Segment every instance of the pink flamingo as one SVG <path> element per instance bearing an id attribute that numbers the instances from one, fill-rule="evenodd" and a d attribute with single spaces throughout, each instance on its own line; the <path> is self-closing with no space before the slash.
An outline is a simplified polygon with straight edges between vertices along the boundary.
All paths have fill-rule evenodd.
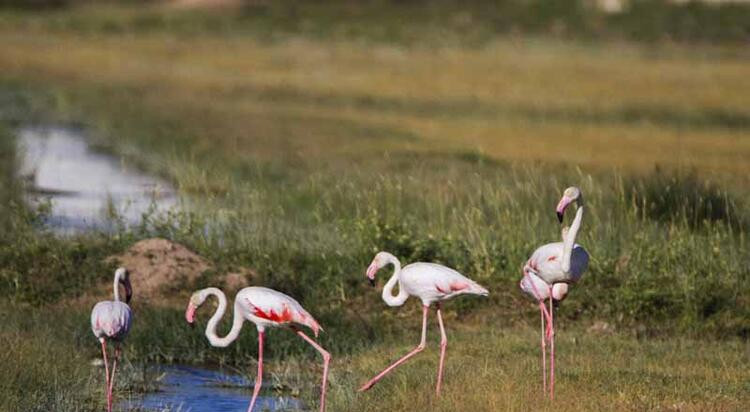
<path id="1" fill-rule="evenodd" d="M 330 354 L 319 345 L 315 341 L 293 325 L 294 323 L 310 327 L 316 337 L 322 329 L 314 318 L 294 299 L 280 292 L 262 287 L 248 287 L 241 290 L 237 293 L 234 303 L 234 317 L 232 327 L 229 333 L 224 338 L 217 336 L 216 329 L 218 323 L 225 313 L 227 306 L 227 299 L 222 291 L 212 286 L 195 292 L 191 297 L 186 310 L 185 316 L 188 323 L 193 324 L 195 311 L 202 305 L 208 296 L 212 295 L 217 297 L 219 302 L 217 310 L 209 320 L 205 333 L 211 345 L 217 347 L 226 347 L 238 337 L 243 324 L 246 320 L 254 323 L 258 331 L 258 367 L 252 399 L 247 412 L 252 411 L 261 387 L 263 367 L 263 352 L 265 328 L 270 327 L 288 326 L 303 339 L 320 352 L 324 360 L 320 407 L 321 412 L 325 410 L 325 400 Z"/>
<path id="2" fill-rule="evenodd" d="M 375 276 L 378 270 L 389 264 L 394 265 L 394 273 L 383 288 L 382 297 L 388 306 L 402 306 L 409 296 L 416 296 L 422 300 L 423 312 L 421 341 L 416 348 L 395 362 L 362 386 L 359 391 L 366 391 L 376 384 L 384 376 L 416 354 L 422 351 L 426 345 L 427 318 L 429 308 L 432 303 L 437 303 L 437 314 L 441 335 L 439 368 L 437 377 L 436 394 L 440 393 L 447 339 L 442 318 L 440 302 L 463 294 L 488 295 L 488 290 L 452 269 L 438 264 L 418 262 L 407 265 L 402 269 L 399 260 L 392 254 L 385 252 L 379 252 L 374 258 L 366 272 L 371 284 L 375 286 Z M 393 290 L 397 283 L 399 287 L 399 293 L 393 297 Z"/>
<path id="3" fill-rule="evenodd" d="M 102 354 L 104 362 L 106 379 L 107 411 L 112 412 L 112 394 L 117 361 L 120 355 L 120 344 L 125 338 L 130 330 L 132 317 L 131 309 L 128 305 L 132 296 L 132 289 L 129 278 L 129 272 L 124 268 L 118 268 L 115 273 L 114 280 L 114 301 L 99 301 L 93 308 L 91 314 L 91 327 L 94 334 L 101 342 Z M 107 340 L 115 341 L 115 353 L 110 377 L 106 348 Z M 119 298 L 119 284 L 124 286 L 126 293 L 126 302 L 121 302 Z"/>
<path id="4" fill-rule="evenodd" d="M 554 307 L 567 296 L 569 285 L 577 282 L 588 267 L 589 255 L 583 247 L 575 243 L 576 236 L 580 228 L 583 214 L 583 199 L 580 189 L 576 187 L 569 187 L 564 191 L 563 195 L 556 208 L 558 219 L 562 223 L 566 208 L 572 203 L 576 203 L 577 209 L 576 214 L 570 229 L 566 227 L 562 229 L 562 242 L 549 243 L 536 249 L 523 268 L 523 277 L 520 282 L 520 288 L 538 302 L 541 314 L 542 334 L 541 344 L 542 356 L 543 390 L 547 392 L 546 351 L 546 343 L 550 344 L 550 383 L 549 394 L 550 398 L 554 399 L 554 376 L 555 368 L 554 333 Z M 545 302 L 549 298 L 549 310 L 545 306 Z M 547 323 L 545 328 L 545 319 Z"/>

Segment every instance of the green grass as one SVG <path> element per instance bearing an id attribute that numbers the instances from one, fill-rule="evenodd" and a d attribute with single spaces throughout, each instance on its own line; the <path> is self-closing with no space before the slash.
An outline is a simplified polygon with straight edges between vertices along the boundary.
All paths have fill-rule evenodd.
<path id="1" fill-rule="evenodd" d="M 87 366 L 99 349 L 88 328 L 88 291 L 115 269 L 102 260 L 144 237 L 163 236 L 185 244 L 217 264 L 196 286 L 216 283 L 220 274 L 238 266 L 252 267 L 259 275 L 252 281 L 294 295 L 326 328 L 320 342 L 334 354 L 330 410 L 508 410 L 553 409 L 539 399 L 537 312 L 516 289 L 521 265 L 536 246 L 560 238 L 553 208 L 563 188 L 574 183 L 582 188 L 588 209 L 579 241 L 592 254 L 591 268 L 560 309 L 558 410 L 739 410 L 748 402 L 747 339 L 750 334 L 750 252 L 747 245 L 750 162 L 747 53 L 743 46 L 577 42 L 548 37 L 498 37 L 488 26 L 493 14 L 466 8 L 480 19 L 469 34 L 442 22 L 453 14 L 453 3 L 434 3 L 425 20 L 409 27 L 396 18 L 376 34 L 373 22 L 386 20 L 396 9 L 373 3 L 342 9 L 274 2 L 251 10 L 198 13 L 159 8 L 87 7 L 38 13 L 0 11 L 0 226 L 0 313 L 4 314 L 0 338 L 10 350 L 1 360 L 20 372 L 0 386 L 0 410 L 100 410 L 101 371 Z M 95 147 L 172 181 L 191 202 L 190 209 L 116 233 L 59 238 L 39 227 L 44 210 L 31 210 L 23 204 L 21 183 L 14 178 L 15 162 L 11 128 L 29 122 L 72 122 L 89 128 Z M 377 250 L 390 250 L 404 261 L 431 260 L 454 267 L 492 290 L 488 299 L 459 299 L 446 306 L 450 339 L 446 392 L 440 402 L 432 399 L 437 340 L 432 330 L 430 349 L 364 396 L 352 390 L 417 341 L 418 304 L 388 309 L 364 280 L 364 269 Z M 135 296 L 136 321 L 126 349 L 129 368 L 118 391 L 139 391 L 152 385 L 137 369 L 144 361 L 229 364 L 252 373 L 257 342 L 251 327 L 226 350 L 211 349 L 201 333 L 209 314 L 200 311 L 198 329 L 185 326 L 181 307 L 149 307 Z M 316 402 L 319 356 L 288 331 L 272 331 L 269 367 L 311 404 Z M 616 335 L 590 335 L 585 328 L 598 319 L 616 326 Z M 177 289 L 173 301 L 187 300 L 191 290 Z M 49 374 L 41 364 L 64 357 Z M 408 19 L 418 6 L 409 4 L 400 19 Z M 21 388 L 36 395 L 22 400 Z"/>

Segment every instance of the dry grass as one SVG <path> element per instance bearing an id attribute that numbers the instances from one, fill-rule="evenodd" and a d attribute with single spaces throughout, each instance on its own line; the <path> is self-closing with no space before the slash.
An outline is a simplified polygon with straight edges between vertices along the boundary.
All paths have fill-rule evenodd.
<path id="1" fill-rule="evenodd" d="M 557 411 L 646 410 L 673 411 L 740 411 L 750 402 L 748 387 L 750 375 L 743 365 L 747 363 L 750 350 L 747 343 L 733 342 L 704 342 L 681 339 L 667 340 L 641 340 L 621 334 L 601 335 L 588 333 L 581 329 L 560 330 L 556 341 L 558 370 L 555 401 L 553 405 L 542 397 L 539 363 L 538 331 L 515 327 L 510 329 L 489 325 L 484 331 L 453 326 L 449 332 L 444 391 L 440 400 L 433 397 L 438 357 L 439 335 L 433 330 L 426 350 L 393 372 L 366 394 L 355 394 L 356 387 L 413 347 L 418 341 L 416 328 L 410 341 L 386 342 L 363 354 L 337 359 L 333 372 L 332 410 L 376 411 L 380 410 L 497 411 L 553 410 Z"/>
<path id="2" fill-rule="evenodd" d="M 326 159 L 360 158 L 390 150 L 435 151 L 471 150 L 495 159 L 573 163 L 586 167 L 646 171 L 657 165 L 680 169 L 691 168 L 728 175 L 746 175 L 749 170 L 750 143 L 744 137 L 750 127 L 748 104 L 750 70 L 743 57 L 722 57 L 707 50 L 672 49 L 652 50 L 622 45 L 613 54 L 607 44 L 586 46 L 550 41 L 500 40 L 479 49 L 446 48 L 434 49 L 295 39 L 269 43 L 246 37 L 206 36 L 188 39 L 163 34 L 115 36 L 88 36 L 0 30 L 0 68 L 6 77 L 18 77 L 62 89 L 66 97 L 81 101 L 80 94 L 105 89 L 107 101 L 125 106 L 136 104 L 131 113 L 169 110 L 194 137 L 195 151 L 219 149 L 226 158 Z M 95 117 L 102 106 L 102 95 L 81 109 Z"/>

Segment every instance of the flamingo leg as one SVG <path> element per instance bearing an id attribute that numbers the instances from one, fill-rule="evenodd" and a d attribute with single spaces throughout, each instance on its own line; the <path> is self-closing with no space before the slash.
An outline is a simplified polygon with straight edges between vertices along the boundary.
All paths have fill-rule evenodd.
<path id="1" fill-rule="evenodd" d="M 117 361 L 120 355 L 120 348 L 117 343 L 115 347 L 115 352 L 111 374 L 111 378 L 109 379 L 108 394 L 108 403 L 113 406 L 113 391 L 114 383 Z"/>
<path id="2" fill-rule="evenodd" d="M 252 412 L 254 406 L 262 384 L 263 362 L 264 331 L 259 331 L 258 338 L 259 345 L 258 354 L 258 367 L 257 374 L 254 386 L 253 396 L 247 412 Z"/>
<path id="3" fill-rule="evenodd" d="M 547 380 L 546 363 L 547 365 L 546 356 L 546 349 L 545 312 L 545 308 L 544 304 L 540 302 L 541 334 L 541 343 L 542 359 L 543 393 L 546 394 L 547 390 Z"/>
<path id="4" fill-rule="evenodd" d="M 331 357 L 329 353 L 316 342 L 311 338 L 301 331 L 295 329 L 295 332 L 317 350 L 323 357 L 324 362 L 320 405 L 320 412 L 323 412 L 325 409 L 325 403 L 327 383 L 328 372 L 330 359 Z"/>
<path id="5" fill-rule="evenodd" d="M 441 334 L 440 351 L 441 349 L 440 356 L 439 367 L 437 379 L 436 391 L 436 395 L 439 396 L 440 394 L 441 385 L 443 374 L 444 362 L 445 354 L 447 346 L 447 337 L 445 332 L 444 325 L 441 313 L 441 308 L 438 303 L 437 310 L 437 316 Z"/>
<path id="6" fill-rule="evenodd" d="M 102 354 L 105 368 L 106 386 L 107 402 L 107 412 L 111 412 L 111 403 L 109 397 L 109 385 L 110 379 L 106 349 L 106 341 L 104 338 L 100 338 L 102 350 Z"/>
<path id="7" fill-rule="evenodd" d="M 423 317 L 421 341 L 415 349 L 408 353 L 388 367 L 362 386 L 358 391 L 360 392 L 368 390 L 387 374 L 416 354 L 424 350 L 426 343 L 426 333 L 428 310 L 428 306 L 423 306 Z"/>
<path id="8" fill-rule="evenodd" d="M 555 369 L 555 356 L 554 337 L 555 331 L 554 333 L 553 315 L 554 317 L 553 304 L 553 300 L 550 296 L 550 304 L 549 302 L 550 310 L 549 312 L 550 316 L 550 331 L 551 329 L 550 338 L 550 352 L 551 356 L 550 367 L 550 399 L 553 400 L 554 398 Z"/>

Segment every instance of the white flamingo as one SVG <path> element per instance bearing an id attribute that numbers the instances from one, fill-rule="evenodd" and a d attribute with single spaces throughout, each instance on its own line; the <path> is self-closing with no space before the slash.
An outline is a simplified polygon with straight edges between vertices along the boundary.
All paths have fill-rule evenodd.
<path id="1" fill-rule="evenodd" d="M 385 252 L 379 252 L 374 258 L 366 273 L 372 285 L 375 286 L 375 276 L 378 270 L 389 264 L 394 265 L 394 273 L 383 288 L 382 297 L 388 306 L 401 306 L 411 296 L 415 296 L 422 300 L 423 310 L 422 329 L 421 340 L 418 346 L 388 367 L 362 386 L 358 391 L 366 391 L 376 384 L 383 377 L 394 369 L 425 348 L 428 310 L 432 303 L 437 303 L 437 314 L 441 335 L 439 368 L 437 377 L 436 394 L 440 394 L 445 352 L 447 345 L 447 339 L 442 318 L 440 302 L 463 294 L 488 295 L 488 290 L 453 269 L 438 264 L 418 262 L 410 264 L 402 268 L 398 259 L 392 254 Z M 394 296 L 393 290 L 397 283 L 399 287 L 398 295 Z"/>
<path id="2" fill-rule="evenodd" d="M 569 285 L 578 281 L 588 267 L 589 255 L 583 247 L 574 242 L 580 228 L 583 214 L 583 199 L 580 189 L 576 187 L 569 187 L 564 191 L 563 195 L 556 208 L 558 219 L 562 223 L 565 211 L 570 204 L 576 203 L 577 207 L 576 215 L 570 228 L 562 228 L 562 242 L 549 243 L 536 249 L 523 268 L 523 277 L 520 282 L 520 288 L 538 302 L 541 314 L 542 332 L 541 348 L 542 352 L 543 389 L 546 393 L 547 380 L 546 373 L 546 342 L 550 343 L 550 397 L 554 399 L 554 369 L 555 365 L 554 338 L 554 303 L 560 302 L 567 296 Z M 549 299 L 549 310 L 544 304 Z M 545 319 L 547 323 L 545 328 Z"/>
<path id="3" fill-rule="evenodd" d="M 132 289 L 129 277 L 129 273 L 126 269 L 121 267 L 116 270 L 114 278 L 114 301 L 99 301 L 93 308 L 91 314 L 91 327 L 94 334 L 101 343 L 106 379 L 107 411 L 112 412 L 112 393 L 117 362 L 120 355 L 120 344 L 125 338 L 130 330 L 132 318 L 131 310 L 128 305 L 132 296 Z M 108 340 L 115 342 L 115 351 L 112 368 L 111 377 L 109 371 L 106 346 Z M 119 284 L 124 286 L 126 294 L 125 302 L 119 301 Z"/>
<path id="4" fill-rule="evenodd" d="M 216 333 L 216 327 L 227 309 L 227 299 L 222 291 L 212 286 L 195 292 L 191 297 L 186 310 L 185 316 L 188 323 L 193 324 L 195 311 L 204 303 L 208 296 L 212 295 L 218 298 L 218 307 L 213 316 L 209 319 L 205 334 L 212 346 L 219 347 L 226 347 L 237 338 L 245 320 L 255 323 L 258 331 L 258 369 L 252 398 L 247 412 L 252 411 L 261 387 L 263 368 L 263 352 L 265 328 L 270 327 L 288 326 L 303 339 L 320 352 L 324 360 L 320 407 L 321 412 L 325 410 L 325 400 L 330 354 L 303 332 L 295 327 L 294 323 L 310 327 L 316 337 L 322 329 L 314 318 L 294 299 L 280 292 L 264 287 L 248 287 L 241 290 L 237 293 L 234 303 L 234 316 L 231 331 L 224 337 L 219 337 Z"/>

